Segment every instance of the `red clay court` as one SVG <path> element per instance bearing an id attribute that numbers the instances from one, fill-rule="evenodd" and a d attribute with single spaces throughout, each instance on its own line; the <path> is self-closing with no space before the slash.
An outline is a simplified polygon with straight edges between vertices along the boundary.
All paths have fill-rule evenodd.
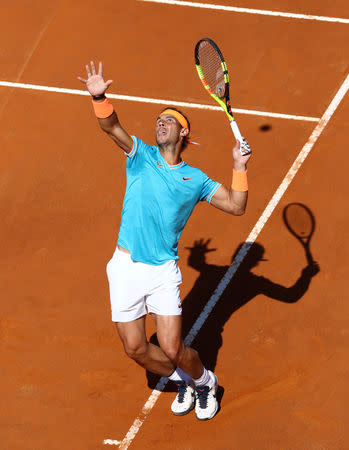
<path id="1" fill-rule="evenodd" d="M 347 184 L 349 105 L 349 5 L 348 1 L 222 0 L 208 3 L 137 1 L 2 0 L 0 11 L 0 114 L 1 176 L 0 180 L 2 304 L 0 322 L 1 366 L 0 448 L 6 450 L 86 450 L 110 448 L 196 450 L 345 450 L 349 449 L 348 414 L 349 383 L 348 222 Z M 110 318 L 109 296 L 105 267 L 115 248 L 125 185 L 125 157 L 100 131 L 88 98 L 77 78 L 90 60 L 103 61 L 105 77 L 115 80 L 108 92 L 125 129 L 153 144 L 155 120 L 161 107 L 178 102 L 191 121 L 193 139 L 202 145 L 184 151 L 184 160 L 229 186 L 231 179 L 233 137 L 224 113 L 208 108 L 215 106 L 197 78 L 193 57 L 195 42 L 209 36 L 221 46 L 230 71 L 232 106 L 240 128 L 254 150 L 249 167 L 249 202 L 245 216 L 231 217 L 205 204 L 198 206 L 184 230 L 179 247 L 185 332 L 189 331 L 213 295 L 220 297 L 192 343 L 220 379 L 221 410 L 213 420 L 201 423 L 192 414 L 175 418 L 169 408 L 175 393 L 153 391 L 156 382 L 124 354 Z M 321 271 L 309 276 L 304 250 L 283 223 L 283 208 L 294 202 L 308 206 L 317 224 L 309 248 Z M 222 282 L 240 245 L 248 240 L 252 248 L 223 288 Z M 155 330 L 149 318 L 149 337 Z"/>

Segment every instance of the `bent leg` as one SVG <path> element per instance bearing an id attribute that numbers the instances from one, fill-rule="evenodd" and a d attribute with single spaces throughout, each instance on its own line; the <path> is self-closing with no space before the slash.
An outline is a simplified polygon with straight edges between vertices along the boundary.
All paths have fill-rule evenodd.
<path id="1" fill-rule="evenodd" d="M 145 316 L 144 316 L 130 322 L 116 322 L 116 327 L 124 347 L 126 354 L 137 363 L 149 371 L 164 376 L 168 376 L 173 372 L 175 368 L 173 364 L 170 360 L 159 347 L 148 342 L 145 331 Z"/>
<path id="2" fill-rule="evenodd" d="M 207 420 L 214 417 L 218 410 L 219 406 L 216 395 L 218 387 L 218 379 L 212 372 L 207 370 L 203 365 L 197 353 L 194 349 L 185 346 L 181 334 L 181 316 L 156 316 L 158 340 L 163 351 L 167 355 L 174 365 L 179 367 L 184 371 L 193 377 L 193 381 L 195 385 L 195 411 L 196 417 L 200 420 Z M 178 387 L 178 393 L 170 408 L 175 415 L 183 415 L 189 412 L 193 408 L 194 402 L 193 398 L 194 394 L 193 387 L 182 382 L 183 383 L 176 383 Z"/>
<path id="3" fill-rule="evenodd" d="M 156 319 L 158 340 L 161 348 L 164 353 L 174 365 L 179 367 L 194 379 L 198 379 L 202 375 L 204 368 L 197 351 L 189 347 L 185 346 L 182 337 L 182 317 L 179 315 L 164 316 L 166 315 L 154 315 Z"/>

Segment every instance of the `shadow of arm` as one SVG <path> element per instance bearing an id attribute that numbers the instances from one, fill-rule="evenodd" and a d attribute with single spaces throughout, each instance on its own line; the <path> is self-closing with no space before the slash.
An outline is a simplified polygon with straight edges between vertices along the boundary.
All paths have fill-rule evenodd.
<path id="1" fill-rule="evenodd" d="M 312 277 L 316 275 L 320 271 L 318 266 L 315 262 L 314 264 L 306 266 L 302 271 L 300 276 L 293 286 L 287 287 L 280 285 L 269 280 L 263 277 L 259 277 L 259 292 L 273 299 L 288 303 L 294 303 L 298 301 L 305 293 L 309 287 Z"/>

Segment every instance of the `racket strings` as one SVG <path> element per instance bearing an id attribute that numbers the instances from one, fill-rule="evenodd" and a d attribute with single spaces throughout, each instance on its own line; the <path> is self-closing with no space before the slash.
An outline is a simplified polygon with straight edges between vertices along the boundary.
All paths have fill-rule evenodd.
<path id="1" fill-rule="evenodd" d="M 200 64 L 205 80 L 209 87 L 211 91 L 215 94 L 220 98 L 223 98 L 225 95 L 225 84 L 224 75 L 222 67 L 221 60 L 216 50 L 210 43 L 206 41 L 201 41 L 198 51 L 198 56 Z"/>

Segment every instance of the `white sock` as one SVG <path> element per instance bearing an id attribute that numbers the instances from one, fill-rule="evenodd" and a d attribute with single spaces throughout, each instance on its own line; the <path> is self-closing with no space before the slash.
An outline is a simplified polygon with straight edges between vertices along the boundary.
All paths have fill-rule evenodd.
<path id="1" fill-rule="evenodd" d="M 170 376 L 168 376 L 168 379 L 175 382 L 181 381 L 185 381 L 188 385 L 192 380 L 192 377 L 178 367 L 176 367 L 176 369 L 172 372 Z"/>
<path id="2" fill-rule="evenodd" d="M 192 377 L 181 369 L 182 368 L 177 367 L 176 370 L 178 374 L 179 374 L 181 379 L 184 380 L 188 385 L 191 381 L 192 383 Z"/>
<path id="3" fill-rule="evenodd" d="M 210 373 L 205 367 L 204 367 L 202 375 L 197 379 L 193 379 L 194 382 L 196 386 L 206 386 L 204 385 L 211 387 L 214 385 L 214 380 L 211 378 Z"/>

